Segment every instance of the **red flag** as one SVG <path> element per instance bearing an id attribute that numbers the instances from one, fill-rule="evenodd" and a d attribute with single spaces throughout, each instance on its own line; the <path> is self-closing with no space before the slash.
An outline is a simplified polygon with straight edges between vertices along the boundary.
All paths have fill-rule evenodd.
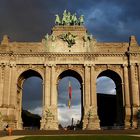
<path id="1" fill-rule="evenodd" d="M 72 97 L 72 91 L 71 82 L 69 80 L 69 97 L 70 101 Z"/>
<path id="2" fill-rule="evenodd" d="M 71 82 L 69 81 L 68 93 L 69 95 L 68 106 L 70 109 L 72 96 L 72 91 Z"/>

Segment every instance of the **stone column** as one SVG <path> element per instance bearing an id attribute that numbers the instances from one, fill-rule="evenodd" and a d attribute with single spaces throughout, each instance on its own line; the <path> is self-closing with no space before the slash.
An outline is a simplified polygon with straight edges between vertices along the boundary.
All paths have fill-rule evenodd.
<path id="1" fill-rule="evenodd" d="M 44 103 L 45 107 L 48 106 L 52 105 L 51 104 L 50 95 L 50 67 L 48 66 L 46 66 L 45 70 L 44 83 Z"/>
<path id="2" fill-rule="evenodd" d="M 56 92 L 56 88 L 55 90 L 56 86 L 56 81 L 55 77 L 56 79 L 55 74 L 55 65 L 52 65 L 51 68 L 51 106 L 56 106 L 57 105 L 57 101 L 56 98 L 57 100 L 56 95 L 57 97 Z"/>
<path id="3" fill-rule="evenodd" d="M 4 112 L 5 115 L 7 115 L 8 111 L 7 107 L 8 109 L 9 107 L 9 103 L 8 105 L 10 98 L 10 88 L 11 74 L 11 70 L 8 64 L 6 64 L 4 70 L 4 80 L 3 95 L 3 104 L 2 105 L 5 111 Z"/>
<path id="4" fill-rule="evenodd" d="M 21 104 L 22 105 L 22 88 L 21 85 L 18 85 L 18 83 L 17 83 L 17 99 L 16 99 L 16 103 L 18 104 L 16 105 L 16 119 L 17 119 L 17 126 L 16 127 L 18 130 L 22 130 L 23 129 L 23 121 L 22 121 L 21 112 L 22 112 Z M 18 82 L 18 81 L 17 81 Z"/>
<path id="5" fill-rule="evenodd" d="M 139 102 L 140 100 L 140 62 L 138 65 L 138 80 L 139 92 Z"/>
<path id="6" fill-rule="evenodd" d="M 2 115 L 6 114 L 6 111 L 4 110 L 3 109 L 3 105 L 2 107 L 3 101 L 3 86 L 4 82 L 3 77 L 3 71 L 4 73 L 3 69 L 3 65 L 1 63 L 0 65 L 0 111 Z M 0 130 L 3 130 L 3 124 L 4 126 L 2 118 L 0 118 Z M 5 111 L 5 113 L 3 112 Z"/>
<path id="7" fill-rule="evenodd" d="M 18 99 L 19 97 L 19 105 L 18 112 L 19 110 L 18 123 L 18 129 L 21 130 L 23 129 L 23 122 L 21 114 L 22 114 L 22 101 L 23 97 L 22 99 L 23 94 L 22 93 L 23 89 L 21 87 L 20 91 Z"/>
<path id="8" fill-rule="evenodd" d="M 88 65 L 85 65 L 85 70 L 84 75 L 85 73 L 84 78 L 84 89 L 83 87 L 84 91 L 84 95 L 83 96 L 84 100 L 84 104 L 83 105 L 84 109 L 83 124 L 83 129 L 86 129 L 88 124 L 89 111 L 90 101 L 89 97 L 90 95 L 90 70 Z"/>
<path id="9" fill-rule="evenodd" d="M 46 63 L 44 66 L 44 71 L 43 86 L 43 107 L 42 114 L 41 125 L 40 129 L 43 130 L 41 129 L 45 129 L 46 111 L 48 107 L 49 109 L 50 103 L 50 68 Z"/>
<path id="10" fill-rule="evenodd" d="M 88 128 L 86 128 L 91 130 L 100 129 L 99 120 L 97 112 L 97 100 L 96 85 L 96 80 L 95 69 L 93 65 L 91 65 L 90 74 L 90 104 L 89 117 Z"/>
<path id="11" fill-rule="evenodd" d="M 85 103 L 84 106 L 85 106 L 89 107 L 90 105 L 90 69 L 86 64 L 85 69 L 85 89 L 84 87 L 85 91 L 84 97 L 85 101 L 84 99 Z"/>
<path id="12" fill-rule="evenodd" d="M 131 64 L 130 67 L 131 81 L 131 89 L 132 103 L 133 114 L 132 121 L 133 128 L 137 128 L 137 114 L 139 103 L 139 99 L 137 87 L 137 84 L 135 76 L 136 76 L 135 73 L 135 64 Z"/>
<path id="13" fill-rule="evenodd" d="M 53 128 L 53 129 L 57 130 L 58 128 L 58 121 L 57 106 L 57 79 L 56 74 L 55 70 L 56 72 L 55 68 L 56 70 L 56 66 L 54 63 L 51 67 L 51 105 L 53 117 L 53 121 L 51 125 L 54 125 L 52 126 Z"/>
<path id="14" fill-rule="evenodd" d="M 91 104 L 90 105 L 95 107 L 96 109 L 97 110 L 97 99 L 96 86 L 96 81 L 95 68 L 93 67 L 96 67 L 92 65 L 91 68 L 91 83 L 90 81 L 91 87 Z M 97 111 L 95 113 L 96 113 L 97 116 Z"/>
<path id="15" fill-rule="evenodd" d="M 123 71 L 123 75 L 124 81 L 123 79 L 124 83 L 124 93 L 125 107 L 125 129 L 131 128 L 130 127 L 130 122 L 131 112 L 131 108 L 129 107 L 131 107 L 130 103 L 130 99 L 129 86 L 128 71 L 127 65 L 123 65 L 123 69 L 124 67 Z"/>
<path id="16" fill-rule="evenodd" d="M 4 66 L 0 65 L 0 108 L 2 106 L 2 102 L 3 98 L 2 99 L 3 95 L 3 76 L 2 75 L 3 71 L 2 67 Z"/>
<path id="17" fill-rule="evenodd" d="M 14 65 L 11 65 L 10 70 L 11 68 L 11 73 L 10 88 L 10 94 L 9 92 L 10 99 L 8 105 L 9 103 L 8 115 L 13 119 L 11 123 L 13 124 L 11 124 L 13 127 L 14 129 L 16 126 L 16 114 L 15 110 L 16 106 L 17 92 L 17 88 L 16 73 L 16 65 L 12 64 Z"/>
<path id="18" fill-rule="evenodd" d="M 10 104 L 9 102 L 10 106 L 10 107 L 15 108 L 16 104 L 17 91 L 17 87 L 16 74 L 16 65 L 14 65 L 10 68 L 12 69 L 11 74 L 11 79 L 10 83 L 11 81 L 10 88 Z"/>
<path id="19" fill-rule="evenodd" d="M 50 89 L 49 88 L 48 93 L 49 91 L 50 90 L 50 94 L 51 95 L 47 94 L 46 99 L 47 97 L 48 96 L 50 100 L 49 104 L 47 103 L 46 102 L 47 106 L 46 108 L 45 106 L 45 112 L 46 114 L 45 119 L 46 117 L 45 129 L 48 130 L 57 130 L 58 128 L 58 122 L 57 117 L 58 119 L 57 112 L 57 97 L 56 84 L 56 80 L 55 67 L 56 67 L 55 65 L 51 65 L 50 75 L 49 77 L 51 78 L 47 78 L 48 80 L 47 84 L 48 82 L 49 84 L 49 80 L 51 84 L 50 85 Z"/>

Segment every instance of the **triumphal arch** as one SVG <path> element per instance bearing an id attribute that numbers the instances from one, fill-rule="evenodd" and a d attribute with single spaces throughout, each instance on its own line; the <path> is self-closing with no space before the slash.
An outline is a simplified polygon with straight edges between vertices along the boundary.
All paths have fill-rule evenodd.
<path id="1" fill-rule="evenodd" d="M 57 96 L 57 88 L 59 80 L 66 75 L 68 76 L 72 76 L 78 79 L 81 85 L 82 103 L 82 128 L 91 130 L 100 129 L 100 120 L 98 114 L 96 87 L 96 79 L 101 76 L 106 76 L 111 78 L 116 83 L 116 91 L 118 99 L 117 106 L 116 124 L 117 123 L 123 124 L 124 128 L 137 128 L 137 114 L 140 104 L 140 47 L 137 42 L 135 36 L 131 36 L 128 42 L 98 42 L 95 37 L 87 33 L 86 29 L 83 25 L 83 16 L 77 17 L 69 12 L 64 11 L 62 19 L 56 14 L 56 24 L 52 29 L 52 33 L 44 37 L 41 42 L 11 42 L 8 37 L 4 35 L 0 45 L 0 128 L 3 129 L 3 125 L 7 123 L 15 129 L 22 129 L 23 124 L 21 116 L 22 100 L 22 87 L 24 80 L 31 76 L 37 76 L 41 78 L 43 82 L 43 115 L 40 123 L 41 129 L 48 130 L 58 130 Z"/>

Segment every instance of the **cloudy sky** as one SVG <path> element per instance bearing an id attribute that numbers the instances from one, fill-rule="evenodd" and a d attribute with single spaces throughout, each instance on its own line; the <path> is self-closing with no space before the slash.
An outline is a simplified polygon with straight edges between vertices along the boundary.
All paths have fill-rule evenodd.
<path id="1" fill-rule="evenodd" d="M 124 41 L 128 41 L 130 35 L 135 35 L 140 43 L 140 27 L 139 29 L 140 21 L 140 0 L 99 0 L 51 0 L 0 0 L 0 41 L 5 33 L 9 36 L 11 41 L 29 41 L 33 42 L 37 41 L 41 41 L 45 34 L 51 32 L 51 28 L 54 26 L 55 14 L 61 15 L 65 9 L 66 9 L 72 13 L 77 13 L 77 15 L 85 15 L 85 26 L 88 30 L 88 32 L 93 34 L 97 41 L 113 41 L 117 42 Z M 80 113 L 78 114 L 81 107 L 80 100 L 80 85 L 76 79 L 71 79 L 74 81 L 73 90 L 73 104 L 70 111 L 67 107 L 67 84 L 68 79 L 63 79 L 59 82 L 66 83 L 59 85 L 58 105 L 59 107 L 59 118 L 61 122 L 70 122 L 71 116 L 67 116 L 68 112 L 72 111 L 75 113 L 68 113 L 74 115 L 74 118 L 79 119 L 80 117 Z M 26 87 L 24 95 L 24 104 L 28 110 L 35 112 L 40 113 L 42 95 L 40 95 L 42 90 L 41 86 L 38 87 L 37 85 L 41 85 L 42 81 L 39 79 L 37 80 L 34 76 L 33 80 L 32 78 L 27 80 L 24 86 Z M 115 94 L 115 86 L 113 82 L 105 77 L 97 80 L 97 92 L 108 93 Z M 108 80 L 110 84 L 106 84 Z M 110 85 L 112 86 L 106 86 Z"/>
<path id="2" fill-rule="evenodd" d="M 140 21 L 140 7 L 139 9 L 140 1 L 138 0 L 99 0 L 60 0 L 0 0 L 0 35 L 1 39 L 4 34 L 8 34 L 12 41 L 40 41 L 46 33 L 50 33 L 53 26 L 54 26 L 55 14 L 62 14 L 65 8 L 72 13 L 77 13 L 77 15 L 83 14 L 85 17 L 85 25 L 89 32 L 93 34 L 99 41 L 128 41 L 129 35 L 136 35 L 138 40 L 140 40 L 140 27 L 139 29 Z"/>

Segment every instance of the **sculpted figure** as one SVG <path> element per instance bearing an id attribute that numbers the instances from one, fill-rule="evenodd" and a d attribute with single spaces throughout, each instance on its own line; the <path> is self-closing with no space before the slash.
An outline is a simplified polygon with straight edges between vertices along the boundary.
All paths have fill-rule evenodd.
<path id="1" fill-rule="evenodd" d="M 78 23 L 76 15 L 76 12 L 73 16 L 72 14 L 72 22 L 71 20 L 72 24 L 73 25 L 77 25 Z"/>
<path id="2" fill-rule="evenodd" d="M 87 42 L 88 41 L 88 37 L 87 34 L 84 36 L 83 37 L 84 42 Z"/>
<path id="3" fill-rule="evenodd" d="M 48 32 L 45 36 L 45 39 L 48 40 L 49 38 Z"/>
<path id="4" fill-rule="evenodd" d="M 58 15 L 54 15 L 56 16 L 55 23 L 55 24 L 60 25 L 61 23 L 59 15 L 57 14 Z"/>
<path id="5" fill-rule="evenodd" d="M 62 21 L 62 25 L 66 25 L 67 19 L 66 20 L 67 16 L 67 13 L 65 9 L 64 11 Z"/>
<path id="6" fill-rule="evenodd" d="M 72 15 L 70 14 L 72 13 L 65 11 L 67 10 L 64 10 L 62 20 L 60 18 L 58 14 L 56 15 L 54 16 L 56 16 L 55 23 L 55 24 L 60 25 L 83 25 L 84 21 L 84 16 L 82 15 L 77 19 L 76 13 Z"/>
<path id="7" fill-rule="evenodd" d="M 91 34 L 89 35 L 88 36 L 89 40 L 92 40 L 93 39 L 93 35 Z"/>
<path id="8" fill-rule="evenodd" d="M 67 25 L 70 25 L 71 23 L 71 16 L 70 12 L 68 12 L 66 22 L 67 20 Z"/>
<path id="9" fill-rule="evenodd" d="M 79 19 L 79 25 L 83 25 L 84 21 L 84 16 L 82 14 Z"/>

